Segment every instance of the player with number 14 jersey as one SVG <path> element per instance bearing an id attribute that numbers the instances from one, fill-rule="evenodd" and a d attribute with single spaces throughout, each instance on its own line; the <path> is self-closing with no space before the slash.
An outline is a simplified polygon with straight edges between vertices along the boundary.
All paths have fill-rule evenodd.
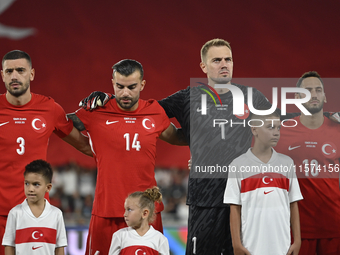
<path id="1" fill-rule="evenodd" d="M 102 217 L 122 217 L 124 213 L 124 200 L 127 195 L 137 190 L 144 190 L 156 185 L 154 174 L 156 151 L 156 143 L 157 139 L 164 130 L 168 128 L 170 122 L 162 107 L 154 100 L 145 101 L 140 98 L 138 108 L 134 111 L 127 112 L 119 108 L 115 99 L 111 100 L 103 107 L 91 112 L 80 109 L 75 113 L 83 123 L 88 133 L 91 140 L 93 152 L 97 163 L 98 169 L 97 183 L 102 184 L 96 186 L 95 199 L 92 214 Z M 161 212 L 163 206 L 156 208 L 156 212 Z"/>

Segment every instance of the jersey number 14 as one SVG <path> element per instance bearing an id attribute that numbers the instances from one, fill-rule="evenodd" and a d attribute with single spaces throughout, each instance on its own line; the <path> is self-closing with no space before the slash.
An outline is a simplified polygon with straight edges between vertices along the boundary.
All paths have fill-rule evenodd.
<path id="1" fill-rule="evenodd" d="M 130 138 L 130 134 L 125 132 L 124 137 L 126 140 L 126 150 L 129 151 L 130 151 L 130 143 L 132 149 L 137 149 L 135 150 L 140 151 L 141 145 L 140 146 L 140 141 L 138 141 L 138 138 L 139 134 L 137 133 L 135 133 L 133 139 L 132 143 L 131 145 Z"/>

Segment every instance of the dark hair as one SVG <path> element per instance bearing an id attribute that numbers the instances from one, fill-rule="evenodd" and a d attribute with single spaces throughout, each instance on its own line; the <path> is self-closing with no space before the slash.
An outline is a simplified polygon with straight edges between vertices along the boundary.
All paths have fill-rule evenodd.
<path id="1" fill-rule="evenodd" d="M 31 58 L 26 52 L 18 50 L 13 50 L 4 55 L 3 59 L 2 60 L 2 68 L 3 66 L 5 61 L 8 60 L 25 59 L 28 61 L 30 67 L 32 68 L 32 63 Z"/>
<path id="2" fill-rule="evenodd" d="M 154 218 L 155 212 L 155 204 L 153 203 L 158 202 L 159 204 L 162 200 L 162 195 L 159 188 L 155 186 L 152 188 L 147 189 L 143 192 L 139 191 L 133 193 L 128 196 L 128 198 L 139 198 L 139 207 L 142 209 L 147 208 L 151 211 L 148 218 L 148 222 L 152 222 Z"/>
<path id="3" fill-rule="evenodd" d="M 202 46 L 201 51 L 201 60 L 204 61 L 205 61 L 206 57 L 206 55 L 209 49 L 214 46 L 217 47 L 225 46 L 229 48 L 231 51 L 231 48 L 230 43 L 225 40 L 217 38 L 216 38 L 207 42 Z"/>
<path id="4" fill-rule="evenodd" d="M 314 77 L 319 79 L 323 86 L 324 88 L 324 85 L 320 75 L 315 71 L 308 71 L 310 72 L 305 72 L 299 79 L 296 85 L 297 87 L 301 87 L 302 82 L 305 78 Z"/>
<path id="5" fill-rule="evenodd" d="M 52 179 L 53 173 L 51 165 L 47 162 L 41 159 L 37 160 L 35 160 L 28 164 L 25 168 L 24 176 L 29 173 L 33 173 L 40 174 L 44 177 L 47 183 L 52 183 Z"/>
<path id="6" fill-rule="evenodd" d="M 117 72 L 124 76 L 128 76 L 135 72 L 137 69 L 140 73 L 140 78 L 142 81 L 144 73 L 142 65 L 138 61 L 130 59 L 125 59 L 123 60 L 122 60 L 113 65 L 113 75 Z"/>

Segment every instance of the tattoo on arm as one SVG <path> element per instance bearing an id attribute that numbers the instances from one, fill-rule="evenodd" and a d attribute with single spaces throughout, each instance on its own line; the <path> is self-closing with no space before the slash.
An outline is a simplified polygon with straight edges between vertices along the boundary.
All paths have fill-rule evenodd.
<path id="1" fill-rule="evenodd" d="M 84 131 L 85 130 L 85 126 L 84 125 L 81 121 L 76 115 L 75 113 L 69 113 L 71 114 L 67 114 L 67 117 L 73 121 L 73 126 L 80 131 Z"/>

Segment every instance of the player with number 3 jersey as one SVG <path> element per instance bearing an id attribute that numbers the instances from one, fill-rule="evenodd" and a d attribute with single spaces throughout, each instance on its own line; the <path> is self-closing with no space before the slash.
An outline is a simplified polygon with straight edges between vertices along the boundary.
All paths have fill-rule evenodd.
<path id="1" fill-rule="evenodd" d="M 37 159 L 46 159 L 47 148 L 50 135 L 54 132 L 65 141 L 84 153 L 92 156 L 91 149 L 88 142 L 88 138 L 82 135 L 77 129 L 72 126 L 72 122 L 68 120 L 62 107 L 51 98 L 36 94 L 30 92 L 30 82 L 34 80 L 35 73 L 30 57 L 26 52 L 15 50 L 5 54 L 2 60 L 2 66 L 1 75 L 7 91 L 6 94 L 0 95 L 0 153 L 1 157 L 0 166 L 0 240 L 4 234 L 7 217 L 10 209 L 24 201 L 25 197 L 23 190 L 24 179 L 23 174 L 26 164 Z M 0 255 L 4 255 L 4 248 L 0 246 Z"/>

